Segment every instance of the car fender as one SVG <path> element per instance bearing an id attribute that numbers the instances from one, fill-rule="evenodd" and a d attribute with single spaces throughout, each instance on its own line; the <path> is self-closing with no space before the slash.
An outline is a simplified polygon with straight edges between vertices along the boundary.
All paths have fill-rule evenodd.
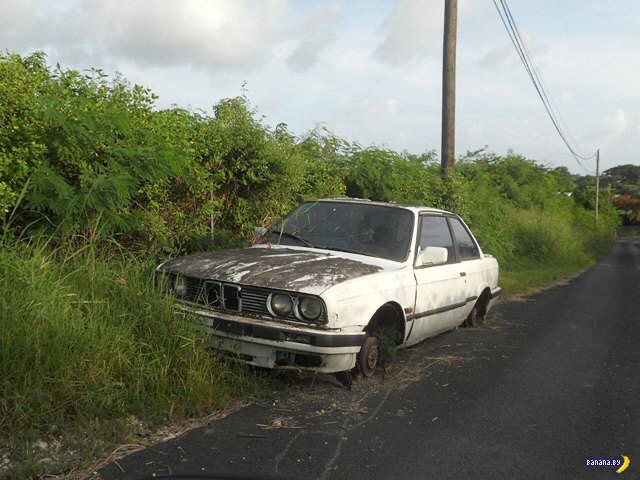
<path id="1" fill-rule="evenodd" d="M 364 276 L 341 283 L 330 288 L 322 293 L 321 297 L 326 304 L 328 316 L 328 327 L 345 331 L 362 331 L 367 325 L 377 310 L 382 306 L 390 302 L 397 303 L 402 308 L 404 318 L 406 321 L 406 313 L 412 313 L 415 303 L 416 285 L 412 270 L 407 267 L 401 269 L 386 271 Z"/>

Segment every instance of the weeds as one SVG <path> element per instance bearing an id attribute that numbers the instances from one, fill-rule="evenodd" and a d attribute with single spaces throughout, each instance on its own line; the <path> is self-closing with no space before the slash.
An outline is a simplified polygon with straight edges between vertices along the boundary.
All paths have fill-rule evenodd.
<path id="1" fill-rule="evenodd" d="M 152 288 L 153 264 L 119 250 L 114 243 L 98 248 L 93 243 L 75 250 L 66 246 L 52 247 L 47 240 L 9 245 L 0 251 L 1 318 L 0 344 L 0 435 L 19 461 L 38 455 L 40 449 L 28 448 L 29 441 L 65 438 L 66 444 L 74 444 L 73 438 L 80 438 L 84 454 L 98 453 L 125 436 L 124 420 L 132 415 L 156 424 L 211 412 L 228 404 L 232 399 L 257 394 L 260 382 L 245 369 L 226 359 L 222 359 L 207 350 L 204 336 L 193 318 L 175 316 L 172 301 Z M 89 438 L 100 439 L 94 446 Z"/>

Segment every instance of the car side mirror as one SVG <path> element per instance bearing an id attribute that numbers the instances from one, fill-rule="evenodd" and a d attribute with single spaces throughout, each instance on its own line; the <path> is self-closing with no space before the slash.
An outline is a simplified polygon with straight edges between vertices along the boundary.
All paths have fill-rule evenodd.
<path id="1" fill-rule="evenodd" d="M 431 246 L 424 249 L 425 250 L 421 250 L 419 256 L 421 265 L 434 265 L 443 264 L 447 262 L 448 256 L 448 249 L 441 247 L 431 247 Z"/>

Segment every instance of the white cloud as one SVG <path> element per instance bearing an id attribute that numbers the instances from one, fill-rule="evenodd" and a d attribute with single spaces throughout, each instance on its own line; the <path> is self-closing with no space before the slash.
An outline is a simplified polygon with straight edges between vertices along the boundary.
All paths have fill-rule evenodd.
<path id="1" fill-rule="evenodd" d="M 335 113 L 336 117 L 327 127 L 331 130 L 335 129 L 338 134 L 365 145 L 374 142 L 380 145 L 387 145 L 391 142 L 395 143 L 402 138 L 406 139 L 404 132 L 395 131 L 391 133 L 391 126 L 397 123 L 403 115 L 398 115 L 401 111 L 400 103 L 394 98 L 378 98 L 376 99 L 366 99 L 348 104 Z M 382 132 L 388 132 L 385 136 Z M 380 138 L 385 139 L 380 142 Z"/>
<path id="2" fill-rule="evenodd" d="M 560 92 L 560 101 L 565 104 L 570 103 L 573 101 L 576 95 L 574 91 L 571 91 L 565 90 Z"/>
<path id="3" fill-rule="evenodd" d="M 621 109 L 617 109 L 612 117 L 607 117 L 604 122 L 607 124 L 610 135 L 617 136 L 624 134 L 628 130 L 628 125 L 627 118 L 624 111 Z"/>
<path id="4" fill-rule="evenodd" d="M 431 52 L 434 47 L 434 41 L 441 36 L 443 25 L 443 2 L 435 2 L 428 0 L 402 0 L 397 3 L 392 12 L 381 25 L 380 30 L 385 33 L 385 38 L 378 46 L 375 53 L 378 59 L 392 65 L 400 65 L 422 59 Z"/>
<path id="5" fill-rule="evenodd" d="M 45 4 L 40 0 L 4 0 L 1 5 L 0 26 L 0 46 L 3 50 L 7 48 L 12 51 L 23 49 L 32 49 L 41 46 L 52 34 L 51 24 L 47 21 L 47 17 L 54 16 L 55 12 L 53 8 Z"/>
<path id="6" fill-rule="evenodd" d="M 299 38 L 297 44 L 287 58 L 287 63 L 290 68 L 297 71 L 302 71 L 307 69 L 317 62 L 323 49 L 335 39 L 335 25 L 340 19 L 342 12 L 342 6 L 338 3 L 332 3 L 318 5 L 308 13 L 296 27 L 293 33 L 295 37 Z"/>
<path id="7" fill-rule="evenodd" d="M 440 55 L 442 42 L 444 18 L 444 2 L 431 0 L 399 0 L 378 30 L 384 34 L 384 40 L 376 47 L 375 54 L 380 61 L 396 66 L 418 62 L 431 55 Z M 458 6 L 458 25 L 464 19 L 472 17 L 483 10 L 483 5 L 476 0 L 462 0 Z"/>
<path id="8" fill-rule="evenodd" d="M 72 0 L 63 3 L 49 4 L 43 0 L 6 0 L 0 20 L 0 45 L 8 45 L 19 50 L 46 49 L 63 63 L 111 65 L 125 64 L 159 68 L 186 66 L 208 70 L 212 72 L 257 70 L 275 58 L 285 57 L 287 66 L 296 71 L 306 70 L 318 61 L 321 53 L 336 38 L 336 27 L 342 15 L 342 5 L 336 2 L 320 4 L 304 13 L 299 19 L 293 18 L 292 8 L 286 0 L 155 0 L 151 1 L 139 0 Z"/>
<path id="9" fill-rule="evenodd" d="M 509 44 L 504 46 L 492 49 L 480 58 L 479 62 L 482 67 L 491 69 L 500 66 L 514 67 L 519 65 L 520 61 L 513 46 Z"/>
<path id="10" fill-rule="evenodd" d="M 502 25 L 500 25 L 501 31 L 500 33 L 504 35 L 503 45 L 491 49 L 480 58 L 479 62 L 481 66 L 491 69 L 498 67 L 516 68 L 524 68 L 514 46 L 508 36 Z M 545 43 L 535 38 L 529 33 L 525 31 L 521 31 L 520 36 L 529 55 L 533 60 L 533 64 L 539 72 L 545 65 L 545 57 L 549 52 L 549 46 Z"/>
<path id="11" fill-rule="evenodd" d="M 267 0 L 262 2 L 242 0 L 231 2 L 220 0 L 185 0 L 178 2 L 171 0 L 158 0 L 151 2 L 132 0 L 125 2 L 113 0 L 86 0 L 81 3 L 81 14 L 75 26 L 76 30 L 102 47 L 112 56 L 130 60 L 143 65 L 190 65 L 216 69 L 247 70 L 268 60 L 270 47 L 279 39 L 278 23 L 282 17 L 287 4 L 284 0 Z"/>
<path id="12" fill-rule="evenodd" d="M 260 68 L 277 54 L 277 48 L 288 41 L 299 42 L 291 57 L 292 66 L 306 68 L 316 61 L 319 53 L 333 34 L 326 26 L 340 14 L 340 6 L 335 3 L 318 7 L 291 28 L 285 27 L 290 8 L 286 0 L 183 0 L 179 2 L 172 0 L 131 0 L 124 2 L 117 0 L 75 0 L 50 5 L 43 0 L 7 0 L 0 18 L 0 45 L 8 45 L 17 50 L 46 49 L 63 62 L 104 65 L 125 63 L 156 67 L 190 66 L 215 71 L 248 71 Z"/>
<path id="13" fill-rule="evenodd" d="M 398 101 L 392 98 L 380 100 L 374 100 L 366 99 L 351 107 L 354 112 L 358 112 L 365 119 L 370 121 L 378 118 L 384 115 L 394 114 L 398 112 L 399 108 Z"/>
<path id="14" fill-rule="evenodd" d="M 613 149 L 619 144 L 629 143 L 634 141 L 636 127 L 635 116 L 628 114 L 618 107 L 612 115 L 605 118 L 603 124 L 600 136 L 602 140 L 600 145 L 605 151 Z"/>

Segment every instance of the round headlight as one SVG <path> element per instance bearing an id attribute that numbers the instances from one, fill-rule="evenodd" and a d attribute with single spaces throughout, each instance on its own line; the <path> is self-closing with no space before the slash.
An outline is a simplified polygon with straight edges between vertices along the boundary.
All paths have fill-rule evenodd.
<path id="1" fill-rule="evenodd" d="M 320 302 L 317 298 L 305 297 L 300 300 L 299 305 L 299 311 L 303 318 L 313 321 L 319 318 L 322 312 L 322 307 Z"/>
<path id="2" fill-rule="evenodd" d="M 293 302 L 292 298 L 288 295 L 284 294 L 272 294 L 270 300 L 270 308 L 272 313 L 280 317 L 288 317 L 292 313 L 293 309 Z"/>
<path id="3" fill-rule="evenodd" d="M 186 295 L 187 291 L 187 281 L 185 277 L 178 274 L 175 278 L 173 288 L 175 295 L 181 297 Z"/>

